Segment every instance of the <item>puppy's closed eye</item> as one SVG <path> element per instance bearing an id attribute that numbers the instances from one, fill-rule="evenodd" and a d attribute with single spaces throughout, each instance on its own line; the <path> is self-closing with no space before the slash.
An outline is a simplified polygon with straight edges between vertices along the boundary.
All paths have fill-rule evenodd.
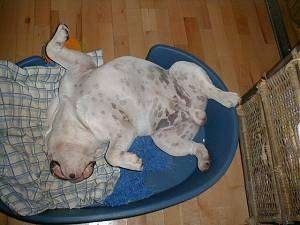
<path id="1" fill-rule="evenodd" d="M 60 164 L 56 161 L 52 160 L 50 163 L 50 167 L 51 173 L 52 171 L 55 166 L 59 166 L 60 168 Z"/>

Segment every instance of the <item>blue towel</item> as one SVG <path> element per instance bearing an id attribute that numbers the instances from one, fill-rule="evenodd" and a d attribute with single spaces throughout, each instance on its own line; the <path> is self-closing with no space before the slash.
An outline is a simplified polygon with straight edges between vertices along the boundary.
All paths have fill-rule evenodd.
<path id="1" fill-rule="evenodd" d="M 116 185 L 113 192 L 110 196 L 105 199 L 105 205 L 112 206 L 122 205 L 130 202 L 143 199 L 151 196 L 154 192 L 153 188 L 149 187 L 145 185 L 145 178 L 153 173 L 159 173 L 160 171 L 164 171 L 171 168 L 173 162 L 173 158 L 160 150 L 154 143 L 151 137 L 147 136 L 143 137 L 136 138 L 129 151 L 134 153 L 143 159 L 144 164 L 144 168 L 141 172 L 126 170 L 128 169 L 121 169 L 121 172 L 119 180 Z"/>
<path id="2" fill-rule="evenodd" d="M 136 138 L 129 151 L 135 153 L 144 160 L 144 169 L 140 172 L 121 169 L 120 176 L 112 194 L 106 198 L 103 205 L 112 206 L 117 206 L 122 205 L 139 200 L 147 198 L 154 194 L 165 190 L 182 182 L 191 174 L 192 174 L 197 166 L 197 159 L 193 156 L 177 157 L 171 156 L 159 149 L 154 143 L 150 136 Z"/>

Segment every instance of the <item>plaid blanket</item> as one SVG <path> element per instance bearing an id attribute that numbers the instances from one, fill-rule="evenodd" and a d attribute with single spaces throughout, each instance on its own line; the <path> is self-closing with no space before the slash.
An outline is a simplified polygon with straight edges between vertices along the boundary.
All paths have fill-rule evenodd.
<path id="1" fill-rule="evenodd" d="M 33 215 L 41 212 L 47 209 L 60 208 L 78 208 L 101 203 L 112 192 L 120 173 L 119 169 L 110 167 L 106 162 L 103 155 L 97 156 L 97 163 L 93 175 L 88 179 L 76 184 L 54 178 L 49 171 L 49 162 L 47 158 L 43 135 L 47 128 L 47 123 L 46 118 L 48 105 L 52 98 L 58 95 L 59 82 L 66 70 L 58 65 L 49 67 L 36 66 L 24 68 L 23 69 L 12 63 L 7 61 L 0 61 L 0 197 L 3 202 L 13 210 L 21 215 Z M 103 65 L 102 55 L 102 51 L 96 51 L 91 54 L 98 66 Z"/>

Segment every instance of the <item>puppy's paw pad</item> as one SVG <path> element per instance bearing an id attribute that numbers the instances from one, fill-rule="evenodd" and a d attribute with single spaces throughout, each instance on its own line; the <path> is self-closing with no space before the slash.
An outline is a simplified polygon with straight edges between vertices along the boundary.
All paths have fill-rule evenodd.
<path id="1" fill-rule="evenodd" d="M 69 30 L 67 26 L 63 24 L 61 24 L 57 29 L 57 30 L 53 38 L 57 44 L 63 45 L 65 41 L 67 41 L 69 37 Z"/>
<path id="2" fill-rule="evenodd" d="M 120 159 L 124 162 L 124 166 L 123 167 L 131 170 L 142 171 L 143 169 L 143 163 L 142 159 L 137 156 L 136 154 L 128 152 L 124 152 L 122 155 L 122 159 Z"/>
<path id="3" fill-rule="evenodd" d="M 199 170 L 203 172 L 209 169 L 211 164 L 211 161 L 209 160 L 200 160 L 202 161 L 198 162 L 198 166 Z"/>

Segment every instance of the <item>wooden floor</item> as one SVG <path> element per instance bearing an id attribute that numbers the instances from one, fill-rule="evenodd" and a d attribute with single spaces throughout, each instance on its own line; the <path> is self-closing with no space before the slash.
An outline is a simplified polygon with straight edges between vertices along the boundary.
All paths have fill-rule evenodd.
<path id="1" fill-rule="evenodd" d="M 71 31 L 71 36 L 81 41 L 84 52 L 100 48 L 104 49 L 105 61 L 121 55 L 132 55 L 144 58 L 149 48 L 156 43 L 162 43 L 175 46 L 189 51 L 203 60 L 217 72 L 228 86 L 230 90 L 243 94 L 270 68 L 279 60 L 277 49 L 265 6 L 264 0 L 146 0 L 68 0 L 64 1 L 56 0 L 0 0 L 0 59 L 6 59 L 14 61 L 36 54 L 40 54 L 42 46 L 47 42 L 54 31 L 58 23 L 64 23 L 68 25 Z M 106 223 L 98 223 L 102 225 L 228 225 L 244 225 L 248 216 L 240 155 L 238 150 L 234 160 L 225 176 L 214 186 L 200 196 L 177 206 L 142 216 Z M 0 214 L 0 225 L 26 224 Z"/>

